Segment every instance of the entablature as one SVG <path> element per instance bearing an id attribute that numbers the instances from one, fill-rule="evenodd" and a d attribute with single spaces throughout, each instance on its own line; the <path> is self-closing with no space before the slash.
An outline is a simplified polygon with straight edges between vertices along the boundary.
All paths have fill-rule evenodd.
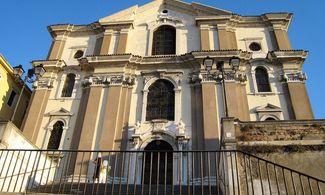
<path id="1" fill-rule="evenodd" d="M 227 30 L 232 30 L 237 27 L 273 27 L 273 29 L 279 29 L 287 31 L 292 19 L 292 14 L 290 13 L 267 13 L 269 14 L 265 14 L 257 16 L 242 16 L 237 14 L 227 15 L 220 15 L 214 16 L 216 15 L 206 16 L 199 16 L 195 18 L 197 26 L 205 25 L 216 26 L 219 28 L 224 28 Z"/>
<path id="2" fill-rule="evenodd" d="M 283 69 L 297 70 L 301 70 L 304 62 L 308 55 L 308 51 L 302 50 L 280 50 L 278 51 L 272 51 L 267 54 L 267 59 L 268 59 L 272 62 L 279 63 L 283 65 Z"/>

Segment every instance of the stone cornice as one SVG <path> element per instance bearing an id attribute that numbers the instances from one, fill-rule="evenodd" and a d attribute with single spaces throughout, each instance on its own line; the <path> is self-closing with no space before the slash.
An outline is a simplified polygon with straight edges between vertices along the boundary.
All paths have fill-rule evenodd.
<path id="1" fill-rule="evenodd" d="M 195 51 L 191 52 L 191 53 L 195 59 L 203 59 L 207 57 L 208 56 L 212 58 L 218 58 L 223 61 L 228 60 L 232 57 L 237 57 L 243 60 L 250 60 L 252 56 L 252 52 L 250 52 L 239 50 L 203 50 L 199 51 Z"/>
<path id="2" fill-rule="evenodd" d="M 67 65 L 66 64 L 64 60 L 35 60 L 31 62 L 31 63 L 33 67 L 43 64 L 44 67 L 47 72 L 51 72 L 49 71 L 55 72 L 62 69 L 62 68 Z"/>
<path id="3" fill-rule="evenodd" d="M 255 16 L 243 16 L 236 14 L 228 15 L 206 16 L 199 16 L 195 18 L 196 22 L 198 26 L 203 25 L 219 26 L 217 27 L 219 28 L 225 28 L 228 30 L 230 30 L 236 27 L 271 27 L 274 29 L 279 29 L 287 31 L 289 26 L 292 19 L 292 14 L 290 13 L 268 13 L 263 15 Z"/>
<path id="4" fill-rule="evenodd" d="M 92 25 L 82 25 L 64 24 L 54 24 L 56 25 L 52 25 L 48 26 L 48 30 L 53 38 L 54 38 L 61 35 L 62 36 L 68 36 L 70 33 L 75 32 L 91 32 L 94 30 Z"/>
<path id="5" fill-rule="evenodd" d="M 272 51 L 268 53 L 268 56 L 270 56 L 278 58 L 303 58 L 303 59 L 307 58 L 308 55 L 308 51 L 302 50 L 281 50 L 277 51 Z"/>
<path id="6" fill-rule="evenodd" d="M 266 13 L 261 16 L 264 22 L 268 25 L 273 26 L 273 29 L 278 29 L 287 31 L 291 22 L 293 14 L 291 13 Z"/>
<path id="7" fill-rule="evenodd" d="M 56 24 L 48 26 L 48 30 L 53 38 L 54 38 L 61 35 L 62 36 L 66 36 L 72 33 L 78 32 L 79 33 L 85 33 L 83 32 L 90 33 L 102 32 L 106 29 L 109 29 L 117 31 L 121 31 L 123 29 L 128 29 L 133 28 L 133 20 L 127 20 L 129 21 L 124 21 L 104 22 L 95 22 L 90 24 L 84 25 L 64 24 Z"/>
<path id="8" fill-rule="evenodd" d="M 120 21 L 104 22 L 98 22 L 99 25 L 105 29 L 109 29 L 117 31 L 121 31 L 123 29 L 129 29 L 133 28 L 133 20 L 128 20 L 126 21 Z"/>
<path id="9" fill-rule="evenodd" d="M 195 59 L 202 60 L 208 56 L 215 58 L 219 58 L 221 60 L 228 60 L 232 57 L 238 57 L 243 60 L 249 60 L 253 53 L 240 50 L 202 50 L 200 51 L 195 51 L 188 53 L 180 55 L 168 55 L 146 56 L 141 56 L 130 54 L 110 54 L 106 55 L 88 56 L 84 58 L 79 59 L 80 64 L 84 64 L 113 63 L 126 63 L 143 65 L 164 64 L 182 64 L 186 62 L 194 61 Z"/>
<path id="10" fill-rule="evenodd" d="M 308 55 L 308 51 L 300 50 L 281 50 L 277 51 L 272 51 L 267 54 L 267 59 L 268 59 L 272 62 L 274 62 L 283 64 L 285 70 L 286 69 L 294 69 L 301 70 L 303 64 Z M 290 66 L 286 67 L 286 64 L 291 64 Z"/>

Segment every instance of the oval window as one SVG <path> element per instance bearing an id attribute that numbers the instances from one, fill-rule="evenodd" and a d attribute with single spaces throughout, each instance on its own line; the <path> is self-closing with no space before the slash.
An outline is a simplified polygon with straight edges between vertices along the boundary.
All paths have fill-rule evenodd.
<path id="1" fill-rule="evenodd" d="M 252 51 L 260 51 L 261 49 L 261 45 L 260 44 L 256 42 L 252 42 L 249 46 L 249 49 Z"/>
<path id="2" fill-rule="evenodd" d="M 82 50 L 78 50 L 74 55 L 74 58 L 77 59 L 83 57 L 84 53 Z"/>

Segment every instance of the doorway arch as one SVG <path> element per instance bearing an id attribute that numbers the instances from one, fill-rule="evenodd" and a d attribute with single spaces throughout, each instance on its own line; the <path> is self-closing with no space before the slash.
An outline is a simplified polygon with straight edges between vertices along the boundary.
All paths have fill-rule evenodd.
<path id="1" fill-rule="evenodd" d="M 143 179 L 145 184 L 149 184 L 151 182 L 153 185 L 158 183 L 161 184 L 172 184 L 173 170 L 173 152 L 172 154 L 173 149 L 171 145 L 167 142 L 162 140 L 155 140 L 151 142 L 144 148 L 143 165 L 142 165 L 144 170 Z"/>

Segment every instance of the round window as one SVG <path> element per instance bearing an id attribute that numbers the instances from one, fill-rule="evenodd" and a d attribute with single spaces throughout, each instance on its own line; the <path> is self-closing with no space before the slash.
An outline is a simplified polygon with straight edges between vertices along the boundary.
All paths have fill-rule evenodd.
<path id="1" fill-rule="evenodd" d="M 168 12 L 168 10 L 163 10 L 162 13 L 167 14 Z"/>
<path id="2" fill-rule="evenodd" d="M 74 58 L 77 59 L 83 57 L 84 53 L 82 50 L 79 50 L 75 53 Z"/>
<path id="3" fill-rule="evenodd" d="M 261 49 L 261 45 L 260 44 L 256 42 L 252 42 L 251 44 L 250 42 L 249 49 L 252 51 L 260 51 Z"/>

